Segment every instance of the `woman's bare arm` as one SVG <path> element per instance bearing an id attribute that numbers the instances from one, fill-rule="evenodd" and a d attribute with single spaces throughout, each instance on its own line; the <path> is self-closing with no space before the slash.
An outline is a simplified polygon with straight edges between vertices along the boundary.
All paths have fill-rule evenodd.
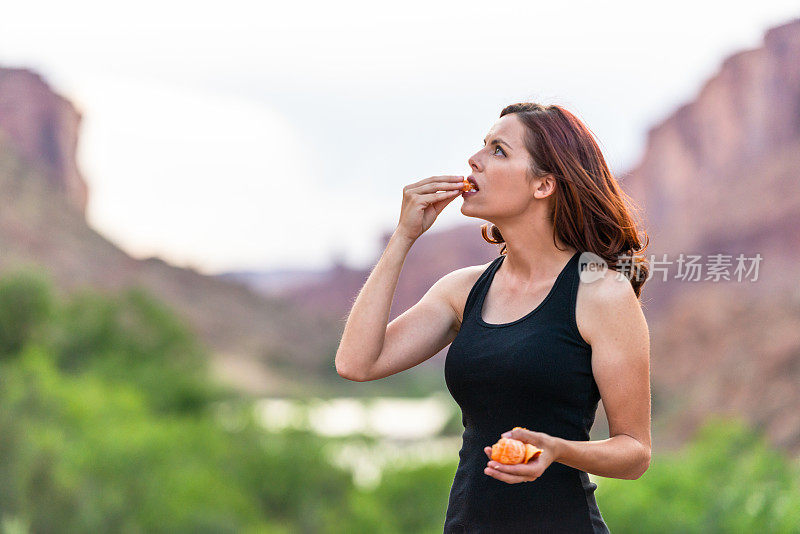
<path id="1" fill-rule="evenodd" d="M 599 476 L 628 479 L 636 479 L 648 469 L 651 457 L 651 404 L 649 358 L 650 347 L 648 327 L 640 305 L 629 282 L 610 270 L 603 279 L 580 285 L 586 291 L 578 296 L 586 305 L 579 307 L 578 323 L 583 336 L 592 347 L 592 367 L 609 423 L 609 438 L 604 440 L 576 441 L 557 439 L 557 456 L 556 461 Z"/>
<path id="2" fill-rule="evenodd" d="M 416 239 L 431 226 L 438 215 L 459 193 L 462 181 L 456 176 L 435 176 L 404 187 L 400 221 L 384 252 L 359 293 L 349 314 L 335 358 L 335 366 L 341 377 L 356 381 L 369 381 L 405 370 L 433 356 L 454 338 L 453 325 L 457 319 L 449 299 L 447 281 L 437 282 L 416 305 L 387 325 L 391 304 L 405 258 Z"/>
<path id="3" fill-rule="evenodd" d="M 340 343 L 335 356 L 335 365 L 339 375 L 350 380 L 359 381 L 366 380 L 372 367 L 384 344 L 385 331 L 392 300 L 404 261 L 414 241 L 394 233 L 389 240 L 386 248 L 358 295 L 348 316 Z"/>
<path id="4" fill-rule="evenodd" d="M 402 266 L 402 259 L 397 259 L 404 248 L 401 239 L 390 245 L 366 282 L 353 307 L 336 358 L 336 367 L 340 375 L 351 380 L 360 381 L 378 380 L 418 365 L 436 354 L 453 341 L 458 332 L 459 320 L 451 298 L 452 292 L 457 291 L 458 277 L 467 271 L 463 269 L 452 272 L 438 280 L 415 305 L 386 325 L 390 305 L 397 281 L 394 272 L 399 272 L 398 262 Z"/>

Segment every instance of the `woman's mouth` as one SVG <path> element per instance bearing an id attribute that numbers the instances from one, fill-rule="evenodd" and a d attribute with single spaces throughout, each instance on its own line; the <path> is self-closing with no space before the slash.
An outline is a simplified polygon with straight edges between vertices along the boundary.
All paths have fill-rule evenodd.
<path id="1" fill-rule="evenodd" d="M 475 195 L 479 190 L 477 182 L 472 176 L 470 176 L 464 179 L 464 189 L 462 192 L 462 197 L 466 198 Z"/>

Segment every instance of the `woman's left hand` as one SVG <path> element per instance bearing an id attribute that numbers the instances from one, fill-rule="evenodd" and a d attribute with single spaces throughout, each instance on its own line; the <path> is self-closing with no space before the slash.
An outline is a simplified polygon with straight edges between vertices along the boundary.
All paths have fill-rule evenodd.
<path id="1" fill-rule="evenodd" d="M 532 481 L 539 477 L 557 457 L 557 445 L 556 438 L 548 434 L 519 428 L 501 434 L 505 438 L 512 438 L 533 445 L 543 450 L 537 457 L 524 464 L 504 464 L 491 460 L 491 447 L 484 448 L 489 461 L 484 473 L 497 479 L 511 484 Z"/>

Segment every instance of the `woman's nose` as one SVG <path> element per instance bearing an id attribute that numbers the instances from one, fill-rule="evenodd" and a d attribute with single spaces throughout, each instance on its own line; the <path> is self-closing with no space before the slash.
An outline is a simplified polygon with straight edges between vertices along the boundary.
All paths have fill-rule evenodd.
<path id="1" fill-rule="evenodd" d="M 479 158 L 478 157 L 480 153 L 477 153 L 468 159 L 468 163 L 470 167 L 477 171 L 480 171 L 478 162 Z"/>

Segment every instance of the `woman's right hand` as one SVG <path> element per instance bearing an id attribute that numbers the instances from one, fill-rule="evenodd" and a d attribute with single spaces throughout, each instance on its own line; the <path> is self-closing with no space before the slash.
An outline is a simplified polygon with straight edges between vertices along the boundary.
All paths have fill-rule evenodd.
<path id="1" fill-rule="evenodd" d="M 411 240 L 415 240 L 431 226 L 444 207 L 460 194 L 464 176 L 433 176 L 403 187 L 403 200 L 399 222 L 396 231 Z"/>

